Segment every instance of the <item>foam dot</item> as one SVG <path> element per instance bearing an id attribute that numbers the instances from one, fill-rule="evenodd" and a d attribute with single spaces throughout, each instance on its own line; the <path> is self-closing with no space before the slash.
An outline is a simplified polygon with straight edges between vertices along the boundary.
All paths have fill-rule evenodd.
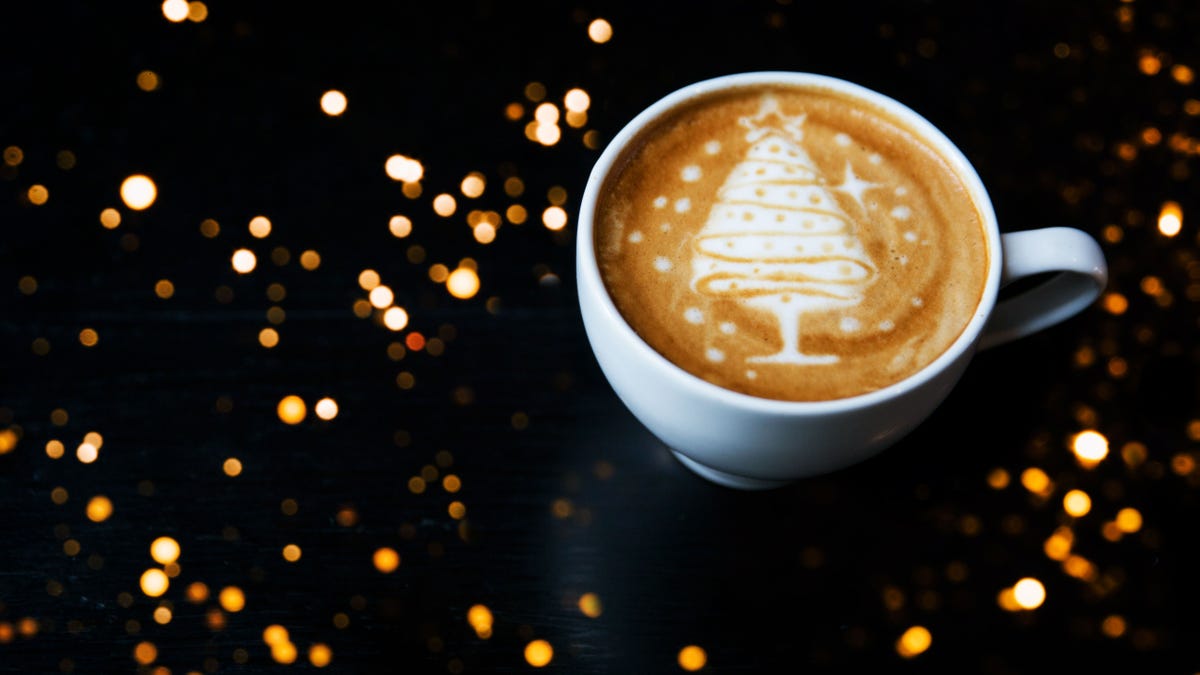
<path id="1" fill-rule="evenodd" d="M 711 347 L 706 350 L 706 358 L 713 362 L 719 363 L 725 360 L 725 354 L 722 350 Z"/>
<path id="2" fill-rule="evenodd" d="M 684 312 L 684 318 L 690 323 L 698 325 L 704 322 L 704 317 L 703 312 L 698 308 L 692 307 L 686 309 Z"/>
<path id="3" fill-rule="evenodd" d="M 639 231 L 634 231 L 629 234 L 628 239 L 629 243 L 640 243 L 643 239 L 643 234 Z"/>
<path id="4" fill-rule="evenodd" d="M 868 161 L 872 164 L 877 165 L 882 162 L 882 158 L 878 153 L 873 153 L 868 157 Z"/>
<path id="5" fill-rule="evenodd" d="M 894 329 L 895 325 L 893 321 L 889 320 L 884 320 L 879 323 L 878 328 L 883 331 L 890 331 Z"/>
<path id="6" fill-rule="evenodd" d="M 900 186 L 895 189 L 894 194 L 897 196 L 904 196 L 908 193 L 908 189 L 904 186 Z"/>
<path id="7" fill-rule="evenodd" d="M 891 216 L 899 220 L 906 220 L 911 216 L 912 212 L 910 208 L 902 205 L 894 208 L 891 212 Z"/>
<path id="8" fill-rule="evenodd" d="M 668 258 L 661 256 L 655 258 L 654 263 L 653 262 L 655 269 L 661 272 L 666 272 L 671 270 L 673 266 L 671 261 Z"/>
<path id="9" fill-rule="evenodd" d="M 751 380 L 756 379 L 757 375 L 757 372 L 753 370 L 748 370 L 744 373 L 746 377 Z"/>
<path id="10" fill-rule="evenodd" d="M 839 133 L 835 135 L 835 143 L 840 146 L 845 147 L 851 145 L 851 139 L 847 134 L 843 133 Z"/>
<path id="11" fill-rule="evenodd" d="M 897 261 L 902 265 L 907 265 L 909 261 L 909 260 L 908 256 L 904 255 L 902 255 L 897 258 Z"/>
<path id="12" fill-rule="evenodd" d="M 681 175 L 682 180 L 686 182 L 695 182 L 699 180 L 702 174 L 699 166 L 695 165 L 689 165 L 682 170 Z"/>
<path id="13" fill-rule="evenodd" d="M 684 213 L 690 210 L 691 206 L 690 199 L 686 198 L 681 198 L 676 201 L 674 207 L 676 211 L 680 213 Z"/>
<path id="14" fill-rule="evenodd" d="M 919 297 L 915 297 L 910 301 L 914 307 L 923 307 L 924 303 L 923 299 Z"/>
<path id="15" fill-rule="evenodd" d="M 861 324 L 859 320 L 853 317 L 843 317 L 840 322 L 839 326 L 843 332 L 853 332 L 859 330 L 861 326 Z"/>
<path id="16" fill-rule="evenodd" d="M 719 329 L 722 333 L 730 335 L 736 332 L 736 325 L 731 322 L 723 322 L 719 325 Z"/>
<path id="17" fill-rule="evenodd" d="M 671 227 L 670 223 L 662 223 L 664 224 L 660 225 L 660 230 L 665 233 L 670 231 Z"/>
<path id="18" fill-rule="evenodd" d="M 710 155 L 715 155 L 720 151 L 721 145 L 719 141 L 715 140 L 709 140 L 705 145 L 705 152 Z"/>
<path id="19" fill-rule="evenodd" d="M 908 231 L 903 234 L 904 240 L 911 242 L 917 242 L 917 236 L 913 231 Z"/>
<path id="20" fill-rule="evenodd" d="M 653 202 L 653 206 L 660 209 L 666 206 L 669 200 L 664 196 L 660 196 L 655 198 Z"/>

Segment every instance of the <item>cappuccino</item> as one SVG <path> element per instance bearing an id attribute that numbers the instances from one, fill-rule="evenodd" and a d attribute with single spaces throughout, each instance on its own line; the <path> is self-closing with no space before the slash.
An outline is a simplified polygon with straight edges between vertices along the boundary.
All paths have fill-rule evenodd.
<path id="1" fill-rule="evenodd" d="M 735 89 L 691 99 L 648 126 L 626 147 L 601 191 L 596 207 L 594 243 L 604 286 L 624 319 L 658 353 L 684 370 L 721 387 L 757 397 L 793 401 L 821 401 L 857 396 L 903 380 L 932 362 L 956 340 L 975 313 L 985 289 L 990 255 L 983 219 L 963 180 L 932 145 L 890 113 L 845 93 L 814 86 L 763 85 Z"/>

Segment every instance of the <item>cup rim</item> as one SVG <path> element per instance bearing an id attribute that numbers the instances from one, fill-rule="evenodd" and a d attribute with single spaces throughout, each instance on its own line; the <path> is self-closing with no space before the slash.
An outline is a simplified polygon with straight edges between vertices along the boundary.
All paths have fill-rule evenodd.
<path id="1" fill-rule="evenodd" d="M 576 238 L 578 289 L 580 303 L 589 301 L 583 295 L 590 293 L 623 339 L 691 392 L 734 407 L 787 415 L 839 413 L 882 403 L 924 386 L 973 349 L 996 303 L 1002 267 L 1000 234 L 991 199 L 978 173 L 959 148 L 942 131 L 906 104 L 867 87 L 833 76 L 801 71 L 750 71 L 719 76 L 691 83 L 666 94 L 635 115 L 608 143 L 591 169 L 580 204 Z M 628 143 L 645 128 L 689 101 L 715 92 L 765 85 L 820 87 L 846 94 L 897 116 L 950 163 L 966 187 L 982 219 L 988 254 L 988 271 L 983 291 L 970 320 L 949 347 L 918 371 L 892 384 L 859 395 L 818 401 L 791 401 L 754 396 L 715 385 L 673 363 L 640 337 L 617 308 L 604 283 L 595 254 L 594 217 L 600 191 Z"/>

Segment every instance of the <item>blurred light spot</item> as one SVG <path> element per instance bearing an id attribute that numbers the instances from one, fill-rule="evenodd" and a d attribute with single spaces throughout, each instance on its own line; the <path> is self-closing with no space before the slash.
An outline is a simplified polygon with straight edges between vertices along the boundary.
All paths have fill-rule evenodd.
<path id="1" fill-rule="evenodd" d="M 168 299 L 172 297 L 175 291 L 173 283 L 168 279 L 161 279 L 155 283 L 155 295 L 161 299 Z"/>
<path id="2" fill-rule="evenodd" d="M 41 206 L 46 203 L 49 197 L 48 190 L 45 186 L 39 184 L 35 184 L 28 189 L 27 193 L 27 197 L 32 204 Z"/>
<path id="3" fill-rule="evenodd" d="M 409 316 L 406 310 L 397 306 L 387 308 L 383 315 L 383 322 L 386 327 L 393 331 L 399 331 L 404 329 L 409 323 Z"/>
<path id="4" fill-rule="evenodd" d="M 486 639 L 491 636 L 494 621 L 492 613 L 489 608 L 482 604 L 475 604 L 468 609 L 467 616 L 467 620 L 469 624 L 476 633 L 479 638 Z"/>
<path id="5" fill-rule="evenodd" d="M 445 217 L 452 215 L 456 209 L 456 201 L 453 196 L 447 193 L 443 193 L 436 196 L 433 201 L 433 210 L 439 215 Z"/>
<path id="6" fill-rule="evenodd" d="M 142 70 L 136 77 L 136 83 L 139 89 L 146 92 L 156 91 L 160 85 L 160 80 L 157 74 L 151 70 Z"/>
<path id="7" fill-rule="evenodd" d="M 303 268 L 308 271 L 316 270 L 321 265 L 321 259 L 319 254 L 313 250 L 307 250 L 302 252 L 300 258 L 300 263 Z"/>
<path id="8" fill-rule="evenodd" d="M 1046 596 L 1046 592 L 1042 583 L 1036 579 L 1030 577 L 1026 577 L 1018 581 L 1013 587 L 1014 599 L 1018 606 L 1024 609 L 1030 610 L 1035 609 L 1041 606 L 1045 600 Z"/>
<path id="9" fill-rule="evenodd" d="M 554 125 L 559 121 L 560 115 L 559 109 L 554 104 L 546 102 L 539 104 L 535 110 L 534 117 L 537 122 L 542 125 Z"/>
<path id="10" fill-rule="evenodd" d="M 1111 314 L 1119 316 L 1125 313 L 1128 308 L 1128 299 L 1122 294 L 1115 292 L 1110 292 L 1105 294 L 1102 300 L 1102 307 Z"/>
<path id="11" fill-rule="evenodd" d="M 510 102 L 505 108 L 505 117 L 511 121 L 518 121 L 524 114 L 524 107 L 519 102 Z"/>
<path id="12" fill-rule="evenodd" d="M 608 42 L 612 37 L 613 32 L 611 24 L 603 18 L 597 18 L 590 23 L 587 30 L 589 38 L 594 42 L 598 44 L 602 44 Z"/>
<path id="13" fill-rule="evenodd" d="M 1076 578 L 1090 581 L 1095 579 L 1098 575 L 1096 568 L 1090 561 L 1083 557 L 1078 555 L 1070 555 L 1067 559 L 1063 561 L 1063 569 L 1069 575 Z"/>
<path id="14" fill-rule="evenodd" d="M 561 129 L 555 124 L 546 124 L 533 123 L 532 136 L 534 140 L 546 146 L 550 146 L 556 144 L 561 138 Z"/>
<path id="15" fill-rule="evenodd" d="M 546 95 L 546 88 L 542 83 L 534 81 L 528 83 L 524 89 L 524 94 L 527 99 L 532 102 L 540 102 Z"/>
<path id="16" fill-rule="evenodd" d="M 63 150 L 56 154 L 56 163 L 59 168 L 63 170 L 68 170 L 73 169 L 76 165 L 77 159 L 74 153 L 69 150 Z"/>
<path id="17" fill-rule="evenodd" d="M 1182 228 L 1182 210 L 1180 205 L 1174 201 L 1167 201 L 1162 205 L 1158 219 L 1158 228 L 1161 234 L 1168 237 L 1173 237 L 1179 234 Z"/>
<path id="18" fill-rule="evenodd" d="M 1188 66 L 1181 64 L 1177 64 L 1171 67 L 1171 75 L 1178 83 L 1186 85 L 1190 84 L 1194 81 L 1195 77 L 1194 71 Z"/>
<path id="19" fill-rule="evenodd" d="M 332 398 L 328 397 L 324 397 L 315 403 L 314 410 L 318 418 L 328 421 L 334 419 L 337 415 L 339 411 L 336 401 Z"/>
<path id="20" fill-rule="evenodd" d="M 90 443 L 84 442 L 77 447 L 76 456 L 81 463 L 88 464 L 95 462 L 98 457 L 98 448 L 94 445 Z"/>
<path id="21" fill-rule="evenodd" d="M 696 645 L 689 645 L 682 648 L 677 655 L 677 661 L 681 669 L 691 672 L 697 671 L 703 668 L 707 663 L 707 655 L 704 649 Z"/>
<path id="22" fill-rule="evenodd" d="M 414 494 L 421 494 L 425 492 L 427 487 L 426 480 L 420 476 L 413 476 L 408 481 L 407 486 L 410 492 Z"/>
<path id="23" fill-rule="evenodd" d="M 231 263 L 234 270 L 240 274 L 245 274 L 254 270 L 258 260 L 252 251 L 243 248 L 235 251 L 231 258 Z"/>
<path id="24" fill-rule="evenodd" d="M 65 447 L 63 443 L 55 439 L 52 439 L 46 443 L 45 449 L 47 456 L 53 459 L 59 459 L 65 454 Z M 13 435 L 13 447 L 15 447 L 15 432 Z"/>
<path id="25" fill-rule="evenodd" d="M 91 498 L 86 506 L 86 515 L 88 519 L 94 522 L 104 522 L 112 515 L 113 505 L 110 499 L 102 495 L 98 495 Z"/>
<path id="26" fill-rule="evenodd" d="M 391 217 L 389 224 L 389 230 L 394 237 L 401 238 L 407 237 L 412 231 L 412 223 L 410 219 L 402 215 L 396 215 Z"/>
<path id="27" fill-rule="evenodd" d="M 463 180 L 460 187 L 463 195 L 469 198 L 478 198 L 484 193 L 486 185 L 486 180 L 483 174 L 479 172 L 470 172 Z"/>
<path id="28" fill-rule="evenodd" d="M 144 571 L 140 579 L 140 588 L 144 594 L 150 597 L 158 597 L 164 594 L 167 590 L 169 586 L 169 578 L 163 570 L 156 568 L 150 568 Z"/>
<path id="29" fill-rule="evenodd" d="M 307 413 L 305 403 L 299 396 L 293 395 L 289 395 L 282 398 L 277 406 L 277 412 L 278 416 L 285 424 L 294 425 L 299 423 L 305 419 Z"/>
<path id="30" fill-rule="evenodd" d="M 160 7 L 166 20 L 177 23 L 185 21 L 188 17 L 188 4 L 187 0 L 165 0 Z"/>
<path id="31" fill-rule="evenodd" d="M 169 624 L 173 617 L 171 609 L 166 606 L 158 606 L 154 611 L 152 616 L 155 622 L 161 625 Z"/>
<path id="32" fill-rule="evenodd" d="M 477 224 L 473 229 L 473 234 L 476 241 L 482 244 L 487 244 L 493 242 L 496 236 L 496 229 L 492 224 L 485 222 Z"/>
<path id="33" fill-rule="evenodd" d="M 436 283 L 443 283 L 448 277 L 450 272 L 446 265 L 439 263 L 435 263 L 430 268 L 428 272 L 429 278 Z"/>
<path id="34" fill-rule="evenodd" d="M 277 624 L 273 624 L 268 626 L 263 630 L 262 639 L 267 645 L 272 646 L 276 644 L 287 642 L 290 638 L 289 633 L 284 626 Z"/>
<path id="35" fill-rule="evenodd" d="M 461 479 L 457 476 L 453 474 L 447 474 L 442 481 L 443 489 L 449 493 L 457 493 L 461 488 Z"/>
<path id="36" fill-rule="evenodd" d="M 320 668 L 326 667 L 331 663 L 332 657 L 332 651 L 330 647 L 322 643 L 315 643 L 310 646 L 308 654 L 310 663 L 315 667 Z"/>
<path id="37" fill-rule="evenodd" d="M 1141 54 L 1138 61 L 1138 67 L 1141 72 L 1146 75 L 1151 76 L 1155 75 L 1160 72 L 1162 65 L 1161 59 L 1154 55 L 1146 52 Z"/>
<path id="38" fill-rule="evenodd" d="M 527 662 L 534 667 L 542 667 L 548 665 L 553 657 L 553 648 L 547 640 L 538 639 L 530 642 L 525 646 L 524 655 Z"/>
<path id="39" fill-rule="evenodd" d="M 480 281 L 476 272 L 472 269 L 464 267 L 459 267 L 449 274 L 446 280 L 446 285 L 447 289 L 452 296 L 461 299 L 468 299 L 474 296 L 478 291 L 480 287 Z"/>
<path id="40" fill-rule="evenodd" d="M 1011 480 L 1009 472 L 1002 468 L 996 468 L 989 472 L 987 479 L 988 485 L 994 489 L 999 490 L 1008 486 Z"/>
<path id="41" fill-rule="evenodd" d="M 15 167 L 21 164 L 24 158 L 24 152 L 17 146 L 7 146 L 3 152 L 3 160 L 6 165 Z"/>
<path id="42" fill-rule="evenodd" d="M 568 110 L 565 116 L 566 121 L 569 126 L 573 128 L 580 128 L 586 125 L 588 120 L 588 116 L 586 112 L 580 111 L 574 111 Z"/>
<path id="43" fill-rule="evenodd" d="M 208 15 L 208 9 L 206 4 L 199 0 L 194 0 L 188 3 L 188 19 L 193 22 L 199 23 L 204 21 Z"/>
<path id="44" fill-rule="evenodd" d="M 1075 435 L 1072 439 L 1071 446 L 1079 462 L 1085 466 L 1093 466 L 1103 460 L 1109 452 L 1109 443 L 1107 438 L 1095 430 L 1086 430 Z"/>
<path id="45" fill-rule="evenodd" d="M 399 388 L 405 390 L 412 389 L 415 385 L 415 377 L 411 372 L 403 371 L 396 376 L 396 383 Z"/>
<path id="46" fill-rule="evenodd" d="M 289 562 L 296 562 L 302 557 L 302 550 L 298 545 L 289 543 L 282 548 L 282 555 L 285 560 Z"/>
<path id="47" fill-rule="evenodd" d="M 38 283 L 35 277 L 27 275 L 21 277 L 18 281 L 18 290 L 24 295 L 32 295 L 37 291 Z"/>
<path id="48" fill-rule="evenodd" d="M 450 503 L 448 507 L 448 513 L 450 517 L 456 520 L 460 520 L 466 516 L 466 506 L 460 501 L 457 500 Z"/>
<path id="49" fill-rule="evenodd" d="M 148 665 L 154 662 L 157 658 L 158 653 L 156 647 L 152 642 L 144 641 L 135 645 L 134 652 L 134 657 L 137 662 L 142 665 Z"/>
<path id="50" fill-rule="evenodd" d="M 62 505 L 69 499 L 69 492 L 64 488 L 60 486 L 51 490 L 51 500 L 57 505 Z"/>
<path id="51" fill-rule="evenodd" d="M 1143 522 L 1143 518 L 1139 511 L 1133 508 L 1123 508 L 1118 513 L 1115 520 L 1117 526 L 1123 533 L 1134 533 L 1141 529 Z"/>
<path id="52" fill-rule="evenodd" d="M 505 214 L 508 221 L 518 225 L 523 224 L 527 218 L 527 211 L 521 204 L 513 204 L 508 207 Z"/>
<path id="53" fill-rule="evenodd" d="M 420 182 L 406 182 L 402 184 L 402 192 L 408 199 L 418 199 L 423 193 L 423 188 Z"/>
<path id="54" fill-rule="evenodd" d="M 425 260 L 426 254 L 425 249 L 419 245 L 412 245 L 406 249 L 406 257 L 410 263 L 419 264 Z"/>
<path id="55" fill-rule="evenodd" d="M 542 220 L 546 228 L 555 231 L 561 230 L 566 226 L 568 217 L 566 211 L 559 206 L 550 206 L 543 213 Z"/>
<path id="56" fill-rule="evenodd" d="M 259 215 L 249 220 L 248 229 L 251 235 L 256 238 L 264 238 L 268 236 L 272 229 L 272 223 L 267 217 Z"/>
<path id="57" fill-rule="evenodd" d="M 931 633 L 925 627 L 917 625 L 909 628 L 903 633 L 897 641 L 895 647 L 898 654 L 904 658 L 912 658 L 928 650 L 931 645 L 932 640 Z"/>
<path id="58" fill-rule="evenodd" d="M 190 602 L 197 604 L 204 602 L 209 598 L 209 590 L 206 584 L 198 581 L 189 584 L 185 590 L 185 598 Z"/>
<path id="59" fill-rule="evenodd" d="M 1092 503 L 1091 499 L 1087 493 L 1081 490 L 1076 489 L 1068 492 L 1064 497 L 1063 502 L 1064 510 L 1070 515 L 1074 517 L 1081 517 L 1085 515 L 1090 511 Z"/>
<path id="60" fill-rule="evenodd" d="M 66 410 L 61 408 L 56 408 L 50 412 L 50 422 L 56 426 L 65 426 L 69 420 L 69 416 Z"/>
<path id="61" fill-rule="evenodd" d="M 386 574 L 394 572 L 399 566 L 401 562 L 401 558 L 397 551 L 389 547 L 381 547 L 374 552 L 372 558 L 373 564 L 378 571 Z"/>
<path id="62" fill-rule="evenodd" d="M 1101 622 L 1101 632 L 1107 637 L 1115 639 L 1124 635 L 1127 629 L 1127 624 L 1125 619 L 1119 615 L 1109 615 Z"/>
<path id="63" fill-rule="evenodd" d="M 239 588 L 235 586 L 227 586 L 220 591 L 218 597 L 218 601 L 222 608 L 229 612 L 238 612 L 244 609 L 246 600 L 243 591 Z"/>
<path id="64" fill-rule="evenodd" d="M 392 291 L 388 286 L 382 285 L 378 285 L 370 290 L 368 298 L 372 306 L 378 309 L 383 309 L 389 307 L 394 300 L 394 295 Z"/>
<path id="65" fill-rule="evenodd" d="M 128 176 L 120 185 L 120 195 L 127 207 L 134 210 L 144 210 L 153 204 L 157 196 L 157 188 L 153 181 L 147 176 L 139 174 Z"/>
<path id="66" fill-rule="evenodd" d="M 590 105 L 590 97 L 586 91 L 580 88 L 573 88 L 566 93 L 564 97 L 564 106 L 567 110 L 575 112 L 582 112 L 587 110 Z"/>
<path id="67" fill-rule="evenodd" d="M 324 93 L 320 100 L 320 106 L 323 112 L 330 116 L 340 116 L 346 111 L 348 102 L 346 97 L 343 92 L 336 90 L 329 90 Z"/>
<path id="68" fill-rule="evenodd" d="M 279 341 L 279 333 L 273 328 L 267 327 L 259 331 L 258 340 L 261 346 L 270 349 L 278 345 Z"/>
<path id="69" fill-rule="evenodd" d="M 289 516 L 295 515 L 298 511 L 298 504 L 296 500 L 291 498 L 286 498 L 280 502 L 280 509 L 283 514 Z"/>
<path id="70" fill-rule="evenodd" d="M 581 595 L 578 601 L 578 606 L 581 612 L 586 616 L 590 618 L 598 618 L 602 613 L 602 607 L 601 602 L 597 594 L 589 592 Z"/>
<path id="71" fill-rule="evenodd" d="M 98 342 L 98 334 L 93 328 L 85 328 L 79 332 L 79 340 L 82 345 L 86 347 L 94 347 Z"/>
<path id="72" fill-rule="evenodd" d="M 1073 544 L 1073 535 L 1069 528 L 1061 527 L 1043 543 L 1043 550 L 1049 559 L 1061 561 L 1064 560 L 1069 556 L 1071 548 Z"/>
<path id="73" fill-rule="evenodd" d="M 153 559 L 160 564 L 165 565 L 176 562 L 180 554 L 180 547 L 177 541 L 170 537 L 164 536 L 155 539 L 151 544 L 150 549 L 150 554 Z"/>
<path id="74" fill-rule="evenodd" d="M 414 183 L 420 181 L 423 176 L 423 167 L 420 162 L 411 158 L 398 154 L 389 157 L 385 163 L 385 171 L 391 179 L 408 183 Z"/>
<path id="75" fill-rule="evenodd" d="M 220 229 L 219 224 L 215 219 L 207 218 L 202 220 L 199 227 L 202 235 L 207 238 L 214 238 L 219 235 Z"/>

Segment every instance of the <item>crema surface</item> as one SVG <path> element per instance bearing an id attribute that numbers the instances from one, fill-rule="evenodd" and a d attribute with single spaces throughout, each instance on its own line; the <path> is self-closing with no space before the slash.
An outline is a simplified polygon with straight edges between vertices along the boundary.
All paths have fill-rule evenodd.
<path id="1" fill-rule="evenodd" d="M 696 99 L 642 131 L 619 159 L 596 207 L 595 244 L 603 280 L 620 313 L 647 343 L 676 365 L 718 386 L 758 397 L 798 401 L 830 400 L 867 393 L 905 379 L 936 359 L 961 333 L 982 298 L 989 260 L 982 219 L 968 190 L 947 161 L 899 119 L 843 94 L 816 88 L 752 87 Z"/>

